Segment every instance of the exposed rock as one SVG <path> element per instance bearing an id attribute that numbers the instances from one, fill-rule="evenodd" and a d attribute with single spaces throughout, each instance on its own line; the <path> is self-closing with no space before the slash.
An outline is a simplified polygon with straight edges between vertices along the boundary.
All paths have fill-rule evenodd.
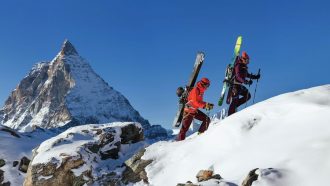
<path id="1" fill-rule="evenodd" d="M 132 125 L 129 125 L 124 127 L 123 126 L 122 131 L 121 138 L 124 139 L 120 142 L 123 144 L 135 143 L 144 139 L 144 137 L 143 133 L 139 133 L 140 129 L 137 128 Z"/>
<path id="2" fill-rule="evenodd" d="M 10 182 L 7 182 L 3 183 L 4 179 L 4 171 L 0 169 L 0 186 L 10 186 Z"/>
<path id="3" fill-rule="evenodd" d="M 82 185 L 86 184 L 89 185 L 95 183 L 99 185 L 105 185 L 121 183 L 121 175 L 112 171 L 117 167 L 120 168 L 125 160 L 126 156 L 132 156 L 129 154 L 125 154 L 125 151 L 121 151 L 121 146 L 129 144 L 122 144 L 121 141 L 128 142 L 138 142 L 136 136 L 143 136 L 143 131 L 141 125 L 134 123 L 113 123 L 115 124 L 93 125 L 79 126 L 70 129 L 57 136 L 42 143 L 34 152 L 33 159 L 29 166 L 24 184 L 26 186 L 43 186 L 41 185 L 56 186 Z M 130 135 L 121 135 L 126 131 Z M 115 161 L 111 161 L 111 159 L 119 159 Z M 106 164 L 102 162 L 106 160 Z"/>
<path id="4" fill-rule="evenodd" d="M 208 170 L 200 170 L 196 176 L 198 182 L 206 181 L 212 178 L 213 172 L 214 171 Z"/>
<path id="5" fill-rule="evenodd" d="M 121 179 L 121 175 L 120 175 L 115 172 L 108 172 L 110 173 L 103 174 L 97 181 L 100 186 L 121 186 L 123 185 Z"/>
<path id="6" fill-rule="evenodd" d="M 147 175 L 145 171 L 145 167 L 151 163 L 152 163 L 152 160 L 144 160 L 140 158 L 145 154 L 145 149 L 142 149 L 132 157 L 125 162 L 126 168 L 124 172 L 123 173 L 123 183 L 127 184 L 130 182 L 134 183 L 138 182 L 142 180 L 146 183 L 148 183 L 148 179 Z"/>
<path id="7" fill-rule="evenodd" d="M 77 51 L 76 50 L 72 44 L 66 39 L 64 42 L 60 53 L 63 55 L 78 55 Z"/>
<path id="8" fill-rule="evenodd" d="M 25 131 L 30 131 L 37 126 L 44 128 L 50 128 L 56 126 L 57 124 L 69 121 L 71 117 L 64 103 L 66 94 L 73 84 L 73 82 L 67 65 L 56 59 L 53 63 L 40 63 L 34 66 L 30 73 L 25 77 L 11 94 L 11 95 L 7 100 L 3 109 L 4 113 L 4 118 L 2 122 L 5 125 L 15 129 L 21 129 Z"/>
<path id="9" fill-rule="evenodd" d="M 204 182 L 207 182 L 206 186 L 207 185 L 219 185 L 220 183 L 227 186 L 238 186 L 234 184 L 233 183 L 224 181 L 220 175 L 221 174 L 213 174 L 213 171 L 211 170 L 200 170 L 196 176 L 198 183 L 193 183 L 190 181 L 185 182 L 187 183 L 178 183 L 177 186 L 197 186 L 204 185 Z"/>
<path id="10" fill-rule="evenodd" d="M 4 171 L 0 169 L 0 185 L 4 180 Z"/>
<path id="11" fill-rule="evenodd" d="M 66 157 L 68 158 L 64 158 L 62 163 L 60 167 L 58 169 L 56 164 L 49 163 L 45 165 L 41 164 L 39 164 L 34 167 L 30 170 L 31 172 L 26 178 L 24 185 L 28 186 L 29 185 L 38 186 L 49 185 L 54 186 L 59 185 L 64 186 L 81 185 L 81 186 L 92 180 L 85 180 L 84 181 L 83 176 L 90 178 L 88 172 L 83 172 L 81 176 L 76 177 L 72 171 L 72 169 L 74 169 L 78 168 L 84 164 L 82 157 L 78 159 L 74 159 L 70 157 Z"/>
<path id="12" fill-rule="evenodd" d="M 111 158 L 112 159 L 118 159 L 119 155 L 118 153 L 119 153 L 121 143 L 119 141 L 113 144 L 113 148 L 109 150 L 103 151 L 102 150 L 100 151 L 101 159 L 104 160 Z"/>
<path id="13" fill-rule="evenodd" d="M 218 179 L 219 180 L 223 178 L 219 175 L 221 174 L 216 174 L 212 176 L 212 179 Z"/>
<path id="14" fill-rule="evenodd" d="M 13 167 L 16 167 L 19 163 L 19 161 L 13 161 Z"/>
<path id="15" fill-rule="evenodd" d="M 22 172 L 26 173 L 28 168 L 28 166 L 30 162 L 30 160 L 26 157 L 24 156 L 20 161 L 18 169 Z"/>
<path id="16" fill-rule="evenodd" d="M 250 171 L 250 172 L 246 179 L 248 181 L 246 185 L 255 185 L 252 183 L 256 183 L 253 181 L 257 180 L 261 182 L 258 183 L 262 183 L 264 185 L 286 185 L 286 181 L 284 175 L 286 174 L 286 170 L 282 170 L 271 168 L 266 168 L 264 169 L 258 169 Z M 244 184 L 243 182 L 242 185 Z"/>
<path id="17" fill-rule="evenodd" d="M 251 186 L 253 182 L 257 180 L 258 178 L 258 174 L 256 174 L 256 170 L 258 170 L 258 168 L 254 168 L 256 169 L 251 170 L 248 174 L 247 176 L 242 183 L 242 186 Z"/>
<path id="18" fill-rule="evenodd" d="M 6 163 L 4 159 L 0 159 L 0 167 L 3 167 L 5 164 Z"/>
<path id="19" fill-rule="evenodd" d="M 0 185 L 1 186 L 10 186 L 11 184 L 9 181 L 1 184 Z"/>

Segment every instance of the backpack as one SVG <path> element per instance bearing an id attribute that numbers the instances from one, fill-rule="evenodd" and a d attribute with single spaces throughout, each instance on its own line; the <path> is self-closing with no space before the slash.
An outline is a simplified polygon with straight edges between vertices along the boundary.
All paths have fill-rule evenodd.
<path id="1" fill-rule="evenodd" d="M 239 59 L 239 57 L 237 56 L 235 61 L 233 65 L 229 64 L 227 66 L 225 74 L 225 78 L 224 82 L 225 82 L 229 83 L 229 87 L 234 83 L 235 77 L 235 68 L 236 64 Z"/>
<path id="2" fill-rule="evenodd" d="M 193 89 L 186 86 L 185 88 L 181 87 L 179 87 L 177 88 L 176 93 L 179 98 L 179 103 L 185 104 L 187 101 L 189 93 L 189 92 Z"/>

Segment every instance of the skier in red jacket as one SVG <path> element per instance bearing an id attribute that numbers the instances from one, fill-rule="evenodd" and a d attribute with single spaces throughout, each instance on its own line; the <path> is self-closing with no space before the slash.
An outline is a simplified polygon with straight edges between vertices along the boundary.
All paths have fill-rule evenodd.
<path id="1" fill-rule="evenodd" d="M 252 83 L 252 79 L 258 79 L 260 78 L 260 74 L 254 75 L 248 72 L 249 56 L 244 50 L 241 57 L 238 57 L 235 63 L 234 70 L 234 79 L 232 83 L 232 85 L 229 90 L 228 98 L 227 99 L 227 103 L 230 103 L 230 99 L 231 100 L 231 104 L 230 104 L 228 112 L 228 116 L 236 112 L 237 108 L 241 105 L 247 102 L 251 97 L 251 95 L 246 87 L 242 85 L 243 83 L 250 86 Z M 245 79 L 249 77 L 249 80 Z M 241 98 L 239 97 L 242 96 Z"/>
<path id="2" fill-rule="evenodd" d="M 205 91 L 210 85 L 210 81 L 206 78 L 202 78 L 197 84 L 189 93 L 187 102 L 185 106 L 184 111 L 182 123 L 182 126 L 178 135 L 177 140 L 180 141 L 185 139 L 185 135 L 189 128 L 194 118 L 198 120 L 202 121 L 202 123 L 200 127 L 198 133 L 202 133 L 207 130 L 208 126 L 210 122 L 210 118 L 204 113 L 197 109 L 201 108 L 209 110 L 213 109 L 214 104 L 204 102 L 203 100 L 203 96 Z"/>

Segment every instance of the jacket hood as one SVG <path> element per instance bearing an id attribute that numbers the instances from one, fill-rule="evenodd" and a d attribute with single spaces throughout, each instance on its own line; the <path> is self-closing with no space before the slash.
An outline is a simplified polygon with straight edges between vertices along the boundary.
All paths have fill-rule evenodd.
<path id="1" fill-rule="evenodd" d="M 206 88 L 203 86 L 201 81 L 200 80 L 197 84 L 198 89 L 203 93 L 204 93 L 207 88 Z"/>

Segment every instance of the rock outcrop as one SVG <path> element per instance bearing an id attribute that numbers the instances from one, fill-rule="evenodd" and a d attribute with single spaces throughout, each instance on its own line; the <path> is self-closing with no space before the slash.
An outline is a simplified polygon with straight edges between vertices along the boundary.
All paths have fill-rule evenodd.
<path id="1" fill-rule="evenodd" d="M 226 181 L 219 175 L 221 174 L 214 174 L 214 171 L 212 170 L 201 170 L 196 174 L 197 183 L 193 183 L 192 181 L 188 181 L 185 183 L 178 183 L 177 186 L 196 186 L 209 185 L 213 185 L 230 186 L 237 186 L 236 184 Z"/>
<path id="2" fill-rule="evenodd" d="M 264 169 L 254 168 L 256 169 L 251 170 L 243 181 L 241 185 L 242 186 L 262 185 L 287 185 L 287 183 L 285 179 L 284 180 L 284 175 L 283 175 L 285 171 L 272 168 L 268 168 Z"/>
<path id="3" fill-rule="evenodd" d="M 152 160 L 143 160 L 142 157 L 144 155 L 145 149 L 143 149 L 141 150 L 125 162 L 126 169 L 125 170 L 122 175 L 122 181 L 124 184 L 133 183 L 139 182 L 142 181 L 147 184 L 148 184 L 148 179 L 147 174 L 145 170 L 145 167 L 152 163 Z"/>
<path id="4" fill-rule="evenodd" d="M 259 168 L 254 168 L 256 169 L 251 170 L 248 174 L 247 176 L 242 183 L 241 186 L 251 186 L 253 182 L 257 180 L 258 178 L 258 174 L 256 174 L 256 172 L 258 169 Z"/>
<path id="5" fill-rule="evenodd" d="M 30 160 L 26 157 L 24 156 L 20 161 L 18 169 L 20 169 L 18 170 L 24 173 L 26 173 L 29 165 L 30 164 Z"/>
<path id="6" fill-rule="evenodd" d="M 0 186 L 10 186 L 11 185 L 10 182 L 4 182 L 4 171 L 0 169 Z"/>
<path id="7" fill-rule="evenodd" d="M 91 184 L 96 183 L 102 185 L 102 184 L 111 185 L 110 183 L 117 183 L 121 181 L 121 172 L 124 170 L 123 163 L 133 155 L 137 151 L 144 146 L 143 138 L 144 140 L 143 131 L 141 125 L 137 123 L 111 123 L 113 124 L 93 125 L 89 125 L 79 126 L 71 128 L 57 136 L 42 143 L 38 148 L 34 150 L 34 155 L 29 167 L 27 173 L 24 183 L 25 186 L 37 186 L 41 185 L 58 186 L 58 185 L 65 186 Z"/>
<path id="8" fill-rule="evenodd" d="M 6 163 L 4 159 L 0 159 L 0 168 L 4 166 Z"/>

